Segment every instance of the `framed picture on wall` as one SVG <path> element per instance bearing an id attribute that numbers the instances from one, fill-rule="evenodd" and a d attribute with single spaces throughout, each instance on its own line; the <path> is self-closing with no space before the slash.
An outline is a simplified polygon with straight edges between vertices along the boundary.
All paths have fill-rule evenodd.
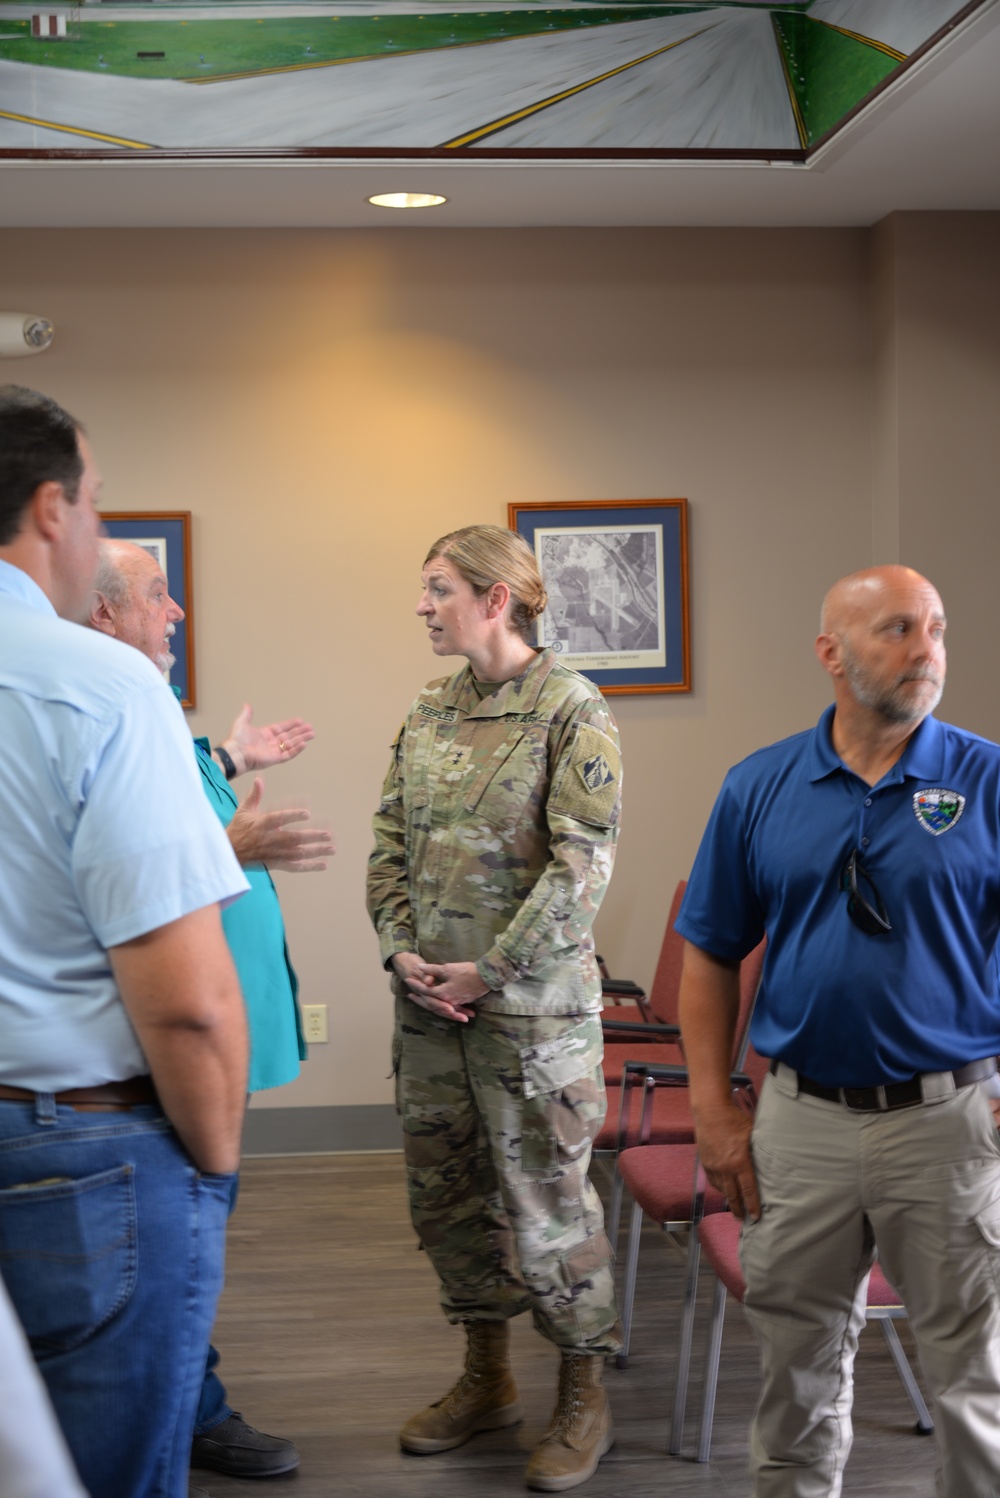
<path id="1" fill-rule="evenodd" d="M 151 512 L 102 512 L 102 520 L 109 537 L 130 542 L 141 547 L 153 556 L 166 577 L 170 594 L 184 612 L 185 618 L 176 624 L 170 647 L 176 662 L 165 675 L 170 685 L 179 689 L 182 706 L 187 709 L 196 707 L 193 602 L 191 575 L 191 511 Z"/>
<path id="2" fill-rule="evenodd" d="M 532 546 L 550 598 L 538 625 L 538 644 L 551 647 L 567 665 L 587 675 L 605 694 L 686 692 L 691 691 L 687 511 L 686 499 L 622 500 L 509 504 L 508 524 Z"/>

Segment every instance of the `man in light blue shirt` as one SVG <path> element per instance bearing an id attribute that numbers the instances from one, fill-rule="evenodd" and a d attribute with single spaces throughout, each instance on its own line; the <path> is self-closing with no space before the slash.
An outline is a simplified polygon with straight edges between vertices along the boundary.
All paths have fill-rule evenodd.
<path id="1" fill-rule="evenodd" d="M 26 1333 L 85 1487 L 96 1495 L 180 1498 L 186 1489 L 191 1430 L 222 1273 L 226 1209 L 238 1152 L 246 1082 L 246 1034 L 241 993 L 221 927 L 219 907 L 247 889 L 231 849 L 203 796 L 180 711 L 152 664 L 69 621 L 85 619 L 97 560 L 99 477 L 86 438 L 72 419 L 47 397 L 10 385 L 0 389 L 0 902 L 0 1273 Z"/>

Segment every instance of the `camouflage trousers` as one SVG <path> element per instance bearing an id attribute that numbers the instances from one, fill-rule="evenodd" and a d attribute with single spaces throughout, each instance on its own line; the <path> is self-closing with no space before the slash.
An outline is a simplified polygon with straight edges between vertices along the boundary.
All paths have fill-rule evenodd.
<path id="1" fill-rule="evenodd" d="M 614 1353 L 620 1346 L 612 1261 L 601 1204 L 587 1174 L 593 1138 L 604 1118 L 606 1103 L 601 1067 L 602 1041 L 599 1015 L 527 1016 L 480 1012 L 467 1026 L 438 1018 L 406 999 L 397 999 L 394 1059 L 412 1222 L 441 1280 L 441 1304 L 450 1321 L 501 1320 L 530 1309 L 537 1329 L 561 1349 L 599 1354 Z"/>

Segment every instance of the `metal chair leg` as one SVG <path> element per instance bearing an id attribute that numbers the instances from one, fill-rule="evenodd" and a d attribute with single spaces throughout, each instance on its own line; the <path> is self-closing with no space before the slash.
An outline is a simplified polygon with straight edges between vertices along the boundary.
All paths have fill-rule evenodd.
<path id="1" fill-rule="evenodd" d="M 916 1432 L 923 1435 L 931 1434 L 933 1430 L 933 1422 L 891 1319 L 887 1317 L 879 1317 L 881 1327 L 890 1353 L 901 1381 L 917 1416 Z"/>
<path id="2" fill-rule="evenodd" d="M 703 1401 L 697 1460 L 700 1464 L 709 1461 L 720 1358 L 727 1294 L 724 1284 L 717 1279 L 715 1286 L 710 1336 L 706 1360 Z"/>
<path id="3" fill-rule="evenodd" d="M 617 1254 L 617 1243 L 624 1183 L 618 1167 L 618 1162 L 616 1157 L 613 1174 L 612 1190 L 607 1219 L 606 1229 L 612 1253 Z"/>
<path id="4" fill-rule="evenodd" d="M 625 1281 L 622 1307 L 623 1345 L 616 1358 L 616 1365 L 620 1368 L 627 1368 L 631 1331 L 639 1251 L 643 1214 L 642 1208 L 637 1203 L 633 1203 L 630 1219 Z"/>
<path id="5" fill-rule="evenodd" d="M 676 1360 L 674 1401 L 668 1452 L 672 1455 L 679 1455 L 682 1446 L 688 1383 L 689 1379 L 700 1260 L 700 1243 L 696 1226 L 693 1222 L 689 1230 L 688 1262 L 684 1300 L 681 1313 Z"/>

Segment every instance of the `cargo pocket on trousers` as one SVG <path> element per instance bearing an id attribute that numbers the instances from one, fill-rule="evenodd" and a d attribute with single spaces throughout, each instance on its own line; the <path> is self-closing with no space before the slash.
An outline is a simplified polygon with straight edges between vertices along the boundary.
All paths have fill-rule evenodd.
<path id="1" fill-rule="evenodd" d="M 0 1191 L 0 1271 L 35 1355 L 42 1358 L 79 1347 L 119 1312 L 134 1291 L 137 1270 L 136 1213 L 133 1167 L 129 1164 L 82 1179 L 29 1183 Z"/>
<path id="2" fill-rule="evenodd" d="M 580 1342 L 589 1341 L 609 1331 L 617 1321 L 612 1255 L 609 1240 L 602 1230 L 593 1234 L 562 1255 L 559 1261 L 562 1289 L 558 1298 L 563 1319 L 572 1319 Z"/>
<path id="3" fill-rule="evenodd" d="M 975 1224 L 988 1250 L 994 1283 L 999 1296 L 1000 1294 L 1000 1197 L 987 1204 L 975 1217 Z"/>
<path id="4" fill-rule="evenodd" d="M 574 1162 L 588 1146 L 603 1119 L 606 1105 L 603 1080 L 599 1065 L 601 1055 L 598 1023 L 590 1017 L 555 1039 L 524 1048 L 520 1051 L 523 1095 L 521 1162 L 524 1172 L 554 1175 L 563 1165 Z"/>

